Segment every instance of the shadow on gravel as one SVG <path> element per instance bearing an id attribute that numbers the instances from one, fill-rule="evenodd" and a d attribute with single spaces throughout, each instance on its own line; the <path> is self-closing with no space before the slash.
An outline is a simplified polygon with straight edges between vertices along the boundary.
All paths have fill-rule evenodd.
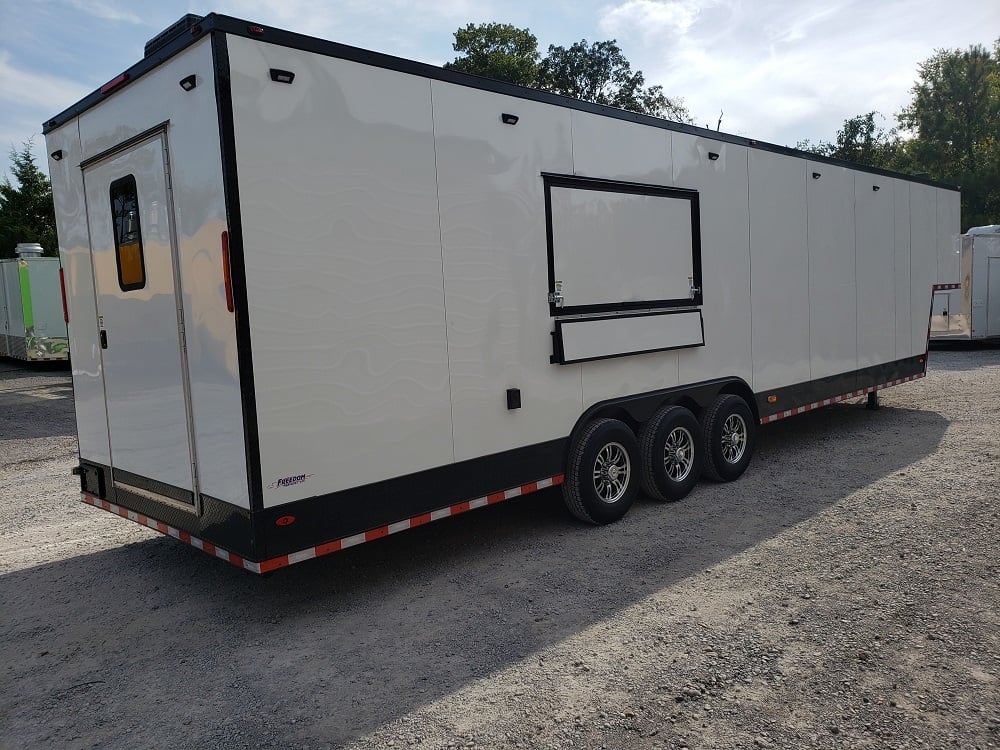
<path id="1" fill-rule="evenodd" d="M 571 520 L 556 489 L 432 524 L 258 579 L 167 538 L 157 538 L 0 576 L 1 664 L 20 694 L 5 706 L 10 736 L 31 740 L 77 736 L 79 746 L 329 747 L 348 742 L 472 682 L 512 666 L 667 587 L 766 540 L 880 478 L 901 471 L 936 450 L 948 423 L 937 413 L 887 407 L 872 413 L 857 404 L 841 404 L 762 428 L 757 456 L 742 480 L 729 485 L 701 483 L 684 502 L 664 505 L 641 499 L 623 521 L 606 527 L 584 527 Z M 145 714 L 155 726 L 134 725 Z M 108 514 L 107 525 L 126 523 Z"/>
<path id="2" fill-rule="evenodd" d="M 0 439 L 28 439 L 61 436 L 76 436 L 76 426 L 72 402 L 73 395 L 71 377 L 66 363 L 24 363 L 0 358 Z"/>
<path id="3" fill-rule="evenodd" d="M 995 366 L 1000 365 L 1000 344 L 993 343 L 988 345 L 980 342 L 954 342 L 946 344 L 940 344 L 932 348 L 928 355 L 928 370 L 951 371 L 963 371 L 976 370 L 986 366 Z"/>

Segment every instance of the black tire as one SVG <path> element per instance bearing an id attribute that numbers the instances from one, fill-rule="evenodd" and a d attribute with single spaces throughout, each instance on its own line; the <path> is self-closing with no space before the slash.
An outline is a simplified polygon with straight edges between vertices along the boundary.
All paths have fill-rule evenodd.
<path id="1" fill-rule="evenodd" d="M 631 429 L 619 420 L 600 418 L 587 424 L 571 447 L 563 484 L 564 501 L 571 512 L 580 520 L 595 524 L 607 524 L 622 518 L 633 503 L 639 490 L 639 465 L 637 441 Z"/>
<path id="2" fill-rule="evenodd" d="M 701 474 L 701 459 L 699 453 L 699 424 L 692 412 L 682 406 L 666 406 L 655 413 L 641 431 L 639 439 L 642 488 L 646 495 L 661 501 L 676 501 L 684 497 L 693 489 Z"/>
<path id="3" fill-rule="evenodd" d="M 702 416 L 701 429 L 702 440 L 701 445 L 703 474 L 710 479 L 726 482 L 733 481 L 743 474 L 750 462 L 755 447 L 756 423 L 751 409 L 743 399 L 734 394 L 722 394 L 717 397 Z"/>

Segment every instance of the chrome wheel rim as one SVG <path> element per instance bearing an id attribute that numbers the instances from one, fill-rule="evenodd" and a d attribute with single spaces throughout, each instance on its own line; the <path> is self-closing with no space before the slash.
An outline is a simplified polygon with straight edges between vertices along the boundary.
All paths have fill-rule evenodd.
<path id="1" fill-rule="evenodd" d="M 746 422 L 739 414 L 730 414 L 723 424 L 721 432 L 721 446 L 723 459 L 730 464 L 738 463 L 746 451 L 748 432 Z"/>
<path id="2" fill-rule="evenodd" d="M 677 427 L 669 433 L 665 441 L 664 448 L 663 462 L 665 471 L 669 479 L 675 482 L 682 482 L 690 473 L 694 464 L 694 439 L 690 431 L 682 427 Z"/>
<path id="3" fill-rule="evenodd" d="M 612 504 L 622 499 L 628 489 L 631 473 L 631 465 L 628 453 L 622 444 L 615 442 L 611 442 L 604 445 L 599 452 L 594 463 L 593 476 L 594 489 L 599 498 L 605 503 Z"/>

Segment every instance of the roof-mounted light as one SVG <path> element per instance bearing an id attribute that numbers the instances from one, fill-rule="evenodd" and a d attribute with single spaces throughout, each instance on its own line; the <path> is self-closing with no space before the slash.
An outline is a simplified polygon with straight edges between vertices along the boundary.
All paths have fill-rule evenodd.
<path id="1" fill-rule="evenodd" d="M 128 81 L 130 77 L 127 72 L 124 72 L 119 75 L 102 86 L 100 90 L 100 94 L 107 94 Z"/>

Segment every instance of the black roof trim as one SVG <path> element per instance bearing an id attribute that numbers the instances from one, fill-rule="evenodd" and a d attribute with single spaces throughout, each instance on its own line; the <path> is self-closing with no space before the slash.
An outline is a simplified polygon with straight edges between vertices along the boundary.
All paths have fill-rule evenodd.
<path id="1" fill-rule="evenodd" d="M 129 78 L 120 88 L 124 88 L 207 33 L 216 31 L 316 53 L 431 79 L 549 104 L 742 146 L 848 168 L 873 174 L 958 191 L 959 187 L 925 178 L 858 164 L 774 144 L 605 106 L 444 68 L 249 22 L 228 16 L 210 13 L 186 34 L 181 34 L 127 70 Z M 99 89 L 45 123 L 42 132 L 47 133 L 99 103 L 105 97 Z"/>

